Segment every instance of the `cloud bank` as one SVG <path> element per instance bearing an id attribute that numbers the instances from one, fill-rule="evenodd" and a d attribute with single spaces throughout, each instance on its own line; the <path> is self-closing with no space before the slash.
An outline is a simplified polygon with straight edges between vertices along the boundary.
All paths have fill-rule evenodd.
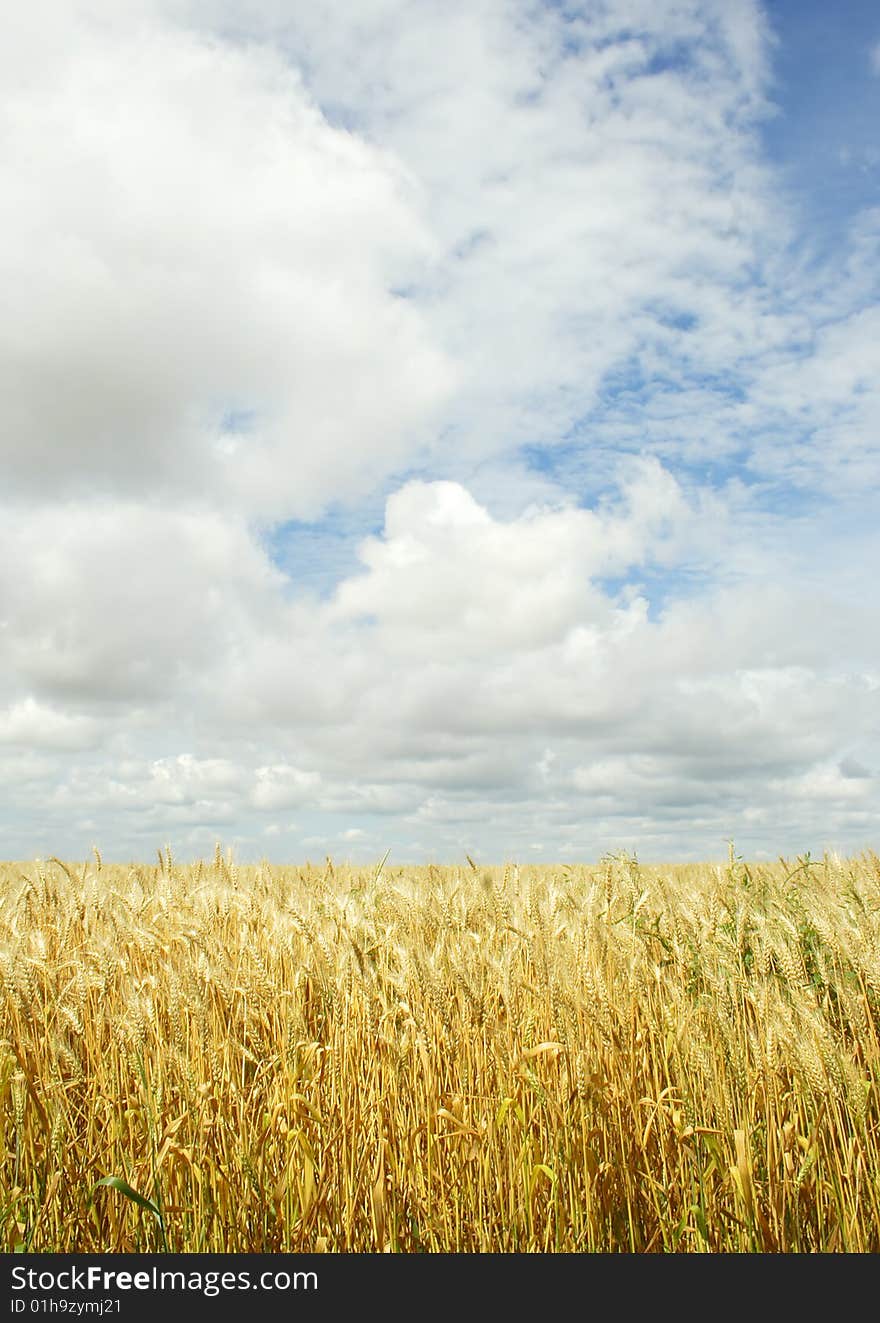
<path id="1" fill-rule="evenodd" d="M 628 848 L 647 858 L 710 858 L 729 838 L 756 855 L 877 843 L 880 636 L 873 607 L 880 419 L 879 210 L 857 208 L 833 259 L 816 252 L 761 133 L 775 114 L 773 60 L 781 38 L 756 2 L 550 5 L 382 0 L 315 10 L 258 0 L 144 0 L 124 12 L 96 1 L 18 13 L 0 61 L 0 157 L 9 186 L 0 214 L 0 375 L 6 412 L 0 440 L 0 774 L 4 854 L 151 856 L 159 843 L 195 855 L 222 838 L 248 857 L 298 858 L 327 851 L 360 858 L 571 858 Z"/>

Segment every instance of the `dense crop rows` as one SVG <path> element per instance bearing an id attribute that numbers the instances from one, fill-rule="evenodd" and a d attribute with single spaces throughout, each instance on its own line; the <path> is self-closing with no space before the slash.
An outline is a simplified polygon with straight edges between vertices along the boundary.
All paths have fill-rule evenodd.
<path id="1" fill-rule="evenodd" d="M 624 855 L 591 867 L 475 868 L 238 867 L 218 851 L 214 861 L 179 867 L 168 855 L 155 867 L 50 862 L 0 866 L 0 1219 L 4 1249 L 104 1251 L 733 1251 L 880 1251 L 880 860 L 874 855 L 747 865 L 643 867 Z M 98 1180 L 118 1176 L 144 1203 Z"/>

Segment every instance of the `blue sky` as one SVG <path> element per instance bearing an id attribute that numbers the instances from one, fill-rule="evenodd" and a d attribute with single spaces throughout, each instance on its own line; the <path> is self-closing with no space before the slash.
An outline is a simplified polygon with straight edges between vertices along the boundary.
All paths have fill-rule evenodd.
<path id="1" fill-rule="evenodd" d="M 842 240 L 850 220 L 862 209 L 880 204 L 880 167 L 876 129 L 880 113 L 880 78 L 872 58 L 878 42 L 876 6 L 865 0 L 847 0 L 835 6 L 787 1 L 767 4 L 766 11 L 778 43 L 773 55 L 774 83 L 771 93 L 780 111 L 764 127 L 764 140 L 770 158 L 781 168 L 783 184 L 789 186 L 811 232 L 823 249 Z"/>
<path id="2" fill-rule="evenodd" d="M 0 164 L 10 187 L 0 221 L 4 427 L 0 432 L 0 855 L 149 858 L 166 843 L 182 858 L 210 853 L 218 840 L 246 859 L 438 860 L 587 861 L 624 848 L 646 860 L 725 858 L 730 837 L 750 857 L 877 846 L 880 817 L 880 628 L 875 610 L 880 466 L 880 17 L 873 5 L 728 0 L 597 0 L 563 7 L 513 0 L 331 0 L 319 7 L 274 0 L 104 0 L 39 1 L 16 16 L 0 58 Z"/>

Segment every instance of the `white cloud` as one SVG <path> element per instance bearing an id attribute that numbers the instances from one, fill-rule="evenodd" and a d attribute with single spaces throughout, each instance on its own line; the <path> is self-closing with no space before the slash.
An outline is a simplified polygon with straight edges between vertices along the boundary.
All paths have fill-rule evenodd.
<path id="1" fill-rule="evenodd" d="M 836 750 L 860 747 L 875 710 L 875 688 L 855 660 L 878 647 L 877 630 L 866 636 L 857 607 L 825 602 L 794 577 L 758 595 L 749 582 L 688 603 L 673 603 L 658 620 L 649 619 L 641 598 L 625 603 L 591 578 L 604 567 L 603 527 L 624 522 L 638 501 L 604 511 L 553 511 L 499 524 L 461 488 L 416 484 L 390 500 L 384 536 L 366 547 L 366 571 L 342 584 L 334 601 L 291 617 L 296 623 L 286 644 L 281 622 L 269 671 L 266 651 L 259 643 L 219 698 L 227 712 L 242 702 L 236 688 L 244 681 L 251 696 L 250 733 L 263 729 L 275 744 L 288 736 L 321 783 L 303 797 L 302 772 L 293 773 L 289 799 L 325 813 L 395 814 L 404 823 L 485 821 L 486 831 L 519 833 L 521 815 L 552 828 L 556 811 L 573 811 L 572 790 L 601 798 L 613 824 L 632 815 L 686 813 L 687 803 L 727 803 L 715 812 L 718 823 L 757 807 L 749 797 L 834 757 Z M 555 559 L 579 590 L 554 595 L 542 590 Z M 309 720 L 318 665 L 327 699 L 319 721 Z M 835 637 L 853 644 L 851 664 L 842 670 L 836 660 Z"/>
<path id="2" fill-rule="evenodd" d="M 238 770 L 229 760 L 216 758 L 198 759 L 187 753 L 173 758 L 160 759 L 154 762 L 149 769 L 148 794 L 151 802 L 173 804 L 189 805 L 209 799 L 218 792 L 227 793 L 240 789 L 241 776 Z"/>
<path id="3" fill-rule="evenodd" d="M 92 747 L 96 741 L 97 725 L 87 717 L 74 715 L 54 709 L 38 702 L 31 696 L 10 705 L 5 711 L 0 711 L 0 745 L 12 745 L 33 749 L 77 750 Z"/>
<path id="4" fill-rule="evenodd" d="M 255 773 L 256 783 L 251 794 L 251 801 L 257 809 L 270 811 L 298 806 L 308 803 L 320 781 L 320 776 L 314 772 L 304 771 L 290 765 L 260 766 Z"/>
<path id="5" fill-rule="evenodd" d="M 252 853 L 350 845 L 354 854 L 497 857 L 540 849 L 548 859 L 629 847 L 655 857 L 706 853 L 742 831 L 769 855 L 829 839 L 860 845 L 876 827 L 880 632 L 872 606 L 879 545 L 870 514 L 879 472 L 877 214 L 857 217 L 833 261 L 819 264 L 761 151 L 772 45 L 763 9 L 747 0 L 637 0 L 562 8 L 510 0 L 367 0 L 308 7 L 263 0 L 87 0 L 56 8 L 40 1 L 14 13 L 0 56 L 0 158 L 8 188 L 0 220 L 0 382 L 4 395 L 0 524 L 0 762 L 9 846 L 22 855 L 91 847 L 132 855 L 167 839 L 201 852 L 219 835 Z M 313 520 L 285 540 L 287 518 Z"/>
<path id="6" fill-rule="evenodd" d="M 767 24 L 756 4 L 644 3 L 563 9 L 510 1 L 368 0 L 356 12 L 338 0 L 316 9 L 259 1 L 196 0 L 176 6 L 190 21 L 271 40 L 301 69 L 307 87 L 330 120 L 388 148 L 417 185 L 412 199 L 433 239 L 433 250 L 407 283 L 408 303 L 424 311 L 435 340 L 457 363 L 457 387 L 430 450 L 433 464 L 469 477 L 474 465 L 524 442 L 556 442 L 600 402 L 604 376 L 629 362 L 657 360 L 666 374 L 727 361 L 773 336 L 748 272 L 784 241 L 786 224 L 760 162 L 753 126 L 767 107 Z M 675 319 L 697 316 L 699 335 L 678 330 Z"/>
<path id="7" fill-rule="evenodd" d="M 621 574 L 651 554 L 656 557 L 666 539 L 681 539 L 692 516 L 675 481 L 653 460 L 632 463 L 619 505 L 600 512 L 575 508 L 532 512 L 507 523 L 495 521 L 460 484 L 412 482 L 398 490 L 388 501 L 383 539 L 368 539 L 359 552 L 368 572 L 341 583 L 328 613 L 332 619 L 374 619 L 403 638 L 413 636 L 419 649 L 429 630 L 432 656 L 485 656 L 512 648 L 531 650 L 565 634 L 574 622 L 610 623 L 615 611 L 592 582 L 598 577 Z"/>
<path id="8" fill-rule="evenodd" d="M 143 730 L 105 722 L 105 750 L 69 769 L 44 803 L 52 814 L 116 818 L 141 840 L 165 825 L 204 833 L 194 843 L 260 814 L 295 808 L 302 825 L 274 836 L 292 853 L 316 836 L 371 848 L 373 840 L 433 841 L 420 850 L 469 851 L 477 837 L 503 853 L 527 848 L 535 835 L 583 851 L 643 842 L 643 850 L 667 852 L 685 837 L 697 852 L 742 831 L 770 831 L 772 805 L 786 814 L 786 849 L 814 833 L 817 813 L 829 832 L 860 832 L 875 795 L 872 779 L 851 774 L 872 765 L 880 638 L 855 599 L 825 597 L 815 563 L 779 564 L 776 583 L 757 588 L 753 573 L 650 614 L 646 598 L 606 577 L 643 560 L 672 574 L 705 539 L 707 519 L 720 532 L 735 566 L 738 538 L 751 546 L 762 525 L 718 524 L 717 510 L 694 507 L 654 461 L 634 465 L 619 496 L 590 511 L 569 507 L 498 520 L 457 483 L 412 483 L 390 497 L 383 534 L 364 545 L 362 566 L 327 602 L 285 602 L 278 581 L 269 576 L 259 605 L 253 590 L 264 568 L 259 560 L 223 593 L 232 631 L 209 639 L 215 652 L 208 672 L 181 615 L 175 705 L 190 714 L 171 737 L 179 750 L 196 737 L 201 749 L 144 760 L 136 752 L 143 741 L 170 740 L 162 706 L 147 707 Z M 266 838 L 262 828 L 250 827 L 254 850 Z M 204 617 L 192 616 L 192 636 L 201 636 Z"/>
<path id="9" fill-rule="evenodd" d="M 851 777 L 845 774 L 838 764 L 819 764 L 801 775 L 793 777 L 778 788 L 795 800 L 805 800 L 815 803 L 847 803 L 870 805 L 876 792 L 876 785 L 870 776 Z"/>
<path id="10" fill-rule="evenodd" d="M 0 656 L 5 672 L 45 697 L 80 702 L 157 700 L 174 694 L 181 677 L 195 668 L 205 672 L 234 645 L 235 638 L 257 623 L 261 611 L 273 610 L 281 580 L 242 523 L 210 512 L 168 512 L 135 503 L 57 507 L 44 504 L 13 507 L 0 522 L 0 599 L 4 626 L 0 634 Z"/>
<path id="11" fill-rule="evenodd" d="M 431 342 L 418 311 L 388 292 L 430 253 L 433 242 L 411 203 L 411 184 L 391 153 L 329 126 L 292 67 L 265 45 L 234 46 L 148 18 L 141 24 L 93 23 L 67 15 L 69 45 L 9 70 L 0 154 L 9 188 L 0 251 L 4 304 L 0 327 L 0 379 L 6 404 L 1 457 L 9 486 L 38 492 L 200 496 L 260 514 L 311 514 L 331 497 L 352 496 L 401 459 L 452 383 L 449 365 Z"/>

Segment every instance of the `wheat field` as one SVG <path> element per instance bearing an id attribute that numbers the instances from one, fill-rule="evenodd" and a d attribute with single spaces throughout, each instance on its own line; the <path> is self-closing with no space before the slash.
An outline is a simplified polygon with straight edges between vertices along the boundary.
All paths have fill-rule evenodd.
<path id="1" fill-rule="evenodd" d="M 218 848 L 213 859 L 182 867 L 165 851 L 155 866 L 51 861 L 0 865 L 0 1220 L 4 1250 L 71 1252 L 877 1252 L 880 1248 L 880 860 L 875 853 L 748 864 L 733 854 L 725 865 L 644 866 L 623 853 L 591 867 L 455 867 L 239 866 Z"/>

